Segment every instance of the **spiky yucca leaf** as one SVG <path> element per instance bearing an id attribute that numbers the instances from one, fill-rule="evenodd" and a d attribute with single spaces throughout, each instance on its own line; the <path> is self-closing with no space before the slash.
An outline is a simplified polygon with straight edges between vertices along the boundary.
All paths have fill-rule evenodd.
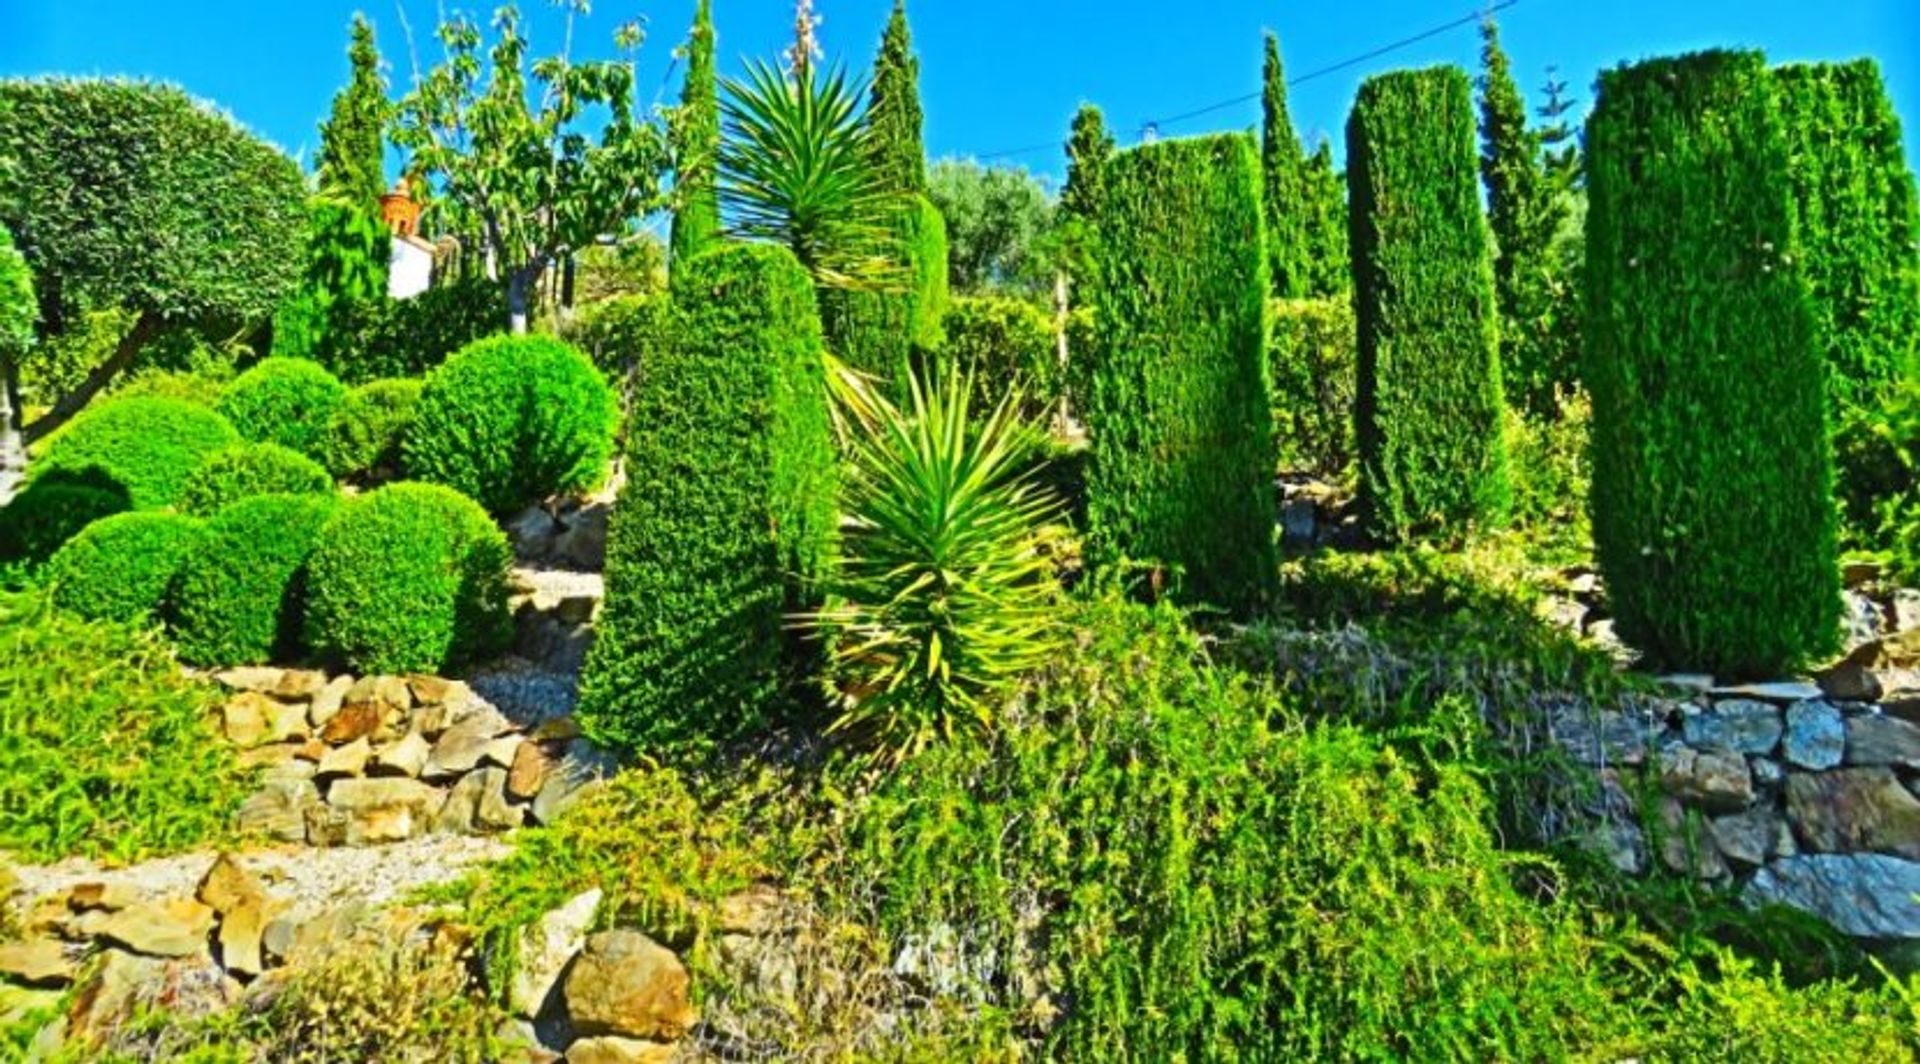
<path id="1" fill-rule="evenodd" d="M 1018 396 L 1008 396 L 981 422 L 969 419 L 970 380 L 956 374 L 930 386 L 908 374 L 909 408 L 902 410 L 877 392 L 839 384 L 835 397 L 849 423 L 860 427 L 850 440 L 843 490 L 843 553 L 829 583 L 831 605 L 803 620 L 832 636 L 831 667 L 849 702 L 832 730 L 850 732 L 897 759 L 966 727 L 992 727 L 992 698 L 1042 661 L 1055 641 L 1055 584 L 1037 542 L 1039 530 L 1059 509 L 1058 501 L 1038 484 L 1032 455 L 1039 431 L 1017 419 Z"/>

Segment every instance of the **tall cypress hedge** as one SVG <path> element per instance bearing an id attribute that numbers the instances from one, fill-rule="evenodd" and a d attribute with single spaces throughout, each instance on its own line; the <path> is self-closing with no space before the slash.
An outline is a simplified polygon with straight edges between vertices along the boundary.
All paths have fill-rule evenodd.
<path id="1" fill-rule="evenodd" d="M 943 340 L 943 321 L 950 298 L 946 225 L 937 208 L 925 196 L 913 196 L 893 222 L 892 244 L 898 259 L 898 273 L 885 288 L 827 288 L 819 292 L 820 313 L 829 349 L 848 365 L 883 380 L 900 380 L 904 367 L 916 358 L 938 350 Z"/>
<path id="2" fill-rule="evenodd" d="M 677 327 L 636 382 L 626 482 L 615 508 L 608 549 L 605 609 L 583 680 L 579 719 L 589 736 L 620 749 L 698 748 L 726 742 L 761 724 L 774 712 L 797 657 L 788 617 L 806 604 L 807 583 L 832 548 L 837 478 L 812 280 L 789 251 L 771 245 L 730 245 L 708 251 L 675 269 L 671 284 Z"/>
<path id="3" fill-rule="evenodd" d="M 1096 320 L 1090 389 L 1083 413 L 1094 443 L 1088 498 L 1092 553 L 1097 563 L 1157 563 L 1181 570 L 1183 597 L 1237 610 L 1253 608 L 1273 592 L 1276 578 L 1269 371 L 1265 354 L 1267 270 L 1258 156 L 1248 136 L 1223 135 L 1151 144 L 1115 155 L 1103 167 L 1104 190 L 1096 214 L 1099 266 L 1085 282 Z"/>
<path id="4" fill-rule="evenodd" d="M 1757 51 L 1715 51 L 1625 66 L 1603 74 L 1588 131 L 1588 293 L 1585 377 L 1593 397 L 1593 532 L 1621 635 L 1663 664 L 1736 676 L 1774 674 L 1832 645 L 1839 603 L 1822 360 L 1804 271 L 1791 251 L 1794 227 L 1787 137 L 1774 81 Z"/>
<path id="5" fill-rule="evenodd" d="M 1361 490 L 1374 533 L 1385 540 L 1455 539 L 1471 526 L 1498 523 L 1509 503 L 1491 244 L 1479 197 L 1475 119 L 1469 77 L 1459 68 L 1444 66 L 1375 76 L 1363 84 L 1348 124 L 1348 171 L 1352 202 L 1350 238 L 1358 344 L 1356 430 L 1361 456 Z"/>

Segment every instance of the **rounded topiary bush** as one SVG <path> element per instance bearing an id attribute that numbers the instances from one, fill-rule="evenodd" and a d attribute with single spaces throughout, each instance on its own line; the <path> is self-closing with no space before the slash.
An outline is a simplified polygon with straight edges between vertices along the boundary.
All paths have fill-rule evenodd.
<path id="1" fill-rule="evenodd" d="M 0 568 L 33 567 L 45 562 L 64 544 L 96 520 L 129 510 L 130 504 L 126 490 L 99 472 L 84 474 L 56 472 L 38 476 L 0 512 Z"/>
<path id="2" fill-rule="evenodd" d="M 174 504 L 190 477 L 206 457 L 239 441 L 233 425 L 220 414 L 184 400 L 153 397 L 108 400 L 83 414 L 55 436 L 29 472 L 34 481 L 56 474 L 87 477 L 126 495 L 127 508 L 139 510 L 160 509 Z"/>
<path id="3" fill-rule="evenodd" d="M 478 504 L 445 486 L 399 482 L 352 500 L 324 527 L 310 564 L 311 597 L 305 636 L 312 649 L 330 659 L 367 673 L 440 672 L 500 651 L 511 634 L 507 579 L 511 553 L 506 537 Z"/>
<path id="4" fill-rule="evenodd" d="M 180 657 L 191 664 L 209 666 L 257 664 L 290 657 L 297 651 L 306 594 L 306 568 L 320 529 L 341 505 L 332 495 L 260 495 L 231 504 L 207 522 L 204 537 L 183 561 L 172 589 L 170 612 Z"/>
<path id="5" fill-rule="evenodd" d="M 240 444 L 209 456 L 189 479 L 178 504 L 184 512 L 199 516 L 210 516 L 231 503 L 254 496 L 270 494 L 329 494 L 335 489 L 332 479 L 320 465 L 297 451 L 275 444 Z"/>
<path id="6" fill-rule="evenodd" d="M 246 440 L 279 444 L 312 455 L 335 410 L 347 394 L 346 386 L 316 362 L 291 358 L 268 358 L 241 375 L 224 390 L 216 407 Z"/>
<path id="7" fill-rule="evenodd" d="M 429 375 L 404 444 L 403 463 L 408 477 L 448 486 L 476 500 L 493 513 L 505 513 L 549 495 L 590 489 L 601 480 L 611 454 L 618 415 L 616 397 L 587 356 L 568 344 L 547 336 L 499 336 L 470 345 Z"/>
<path id="8" fill-rule="evenodd" d="M 203 523 L 194 517 L 164 512 L 137 512 L 112 515 L 90 524 L 55 553 L 48 564 L 49 582 L 56 605 L 91 620 L 138 622 L 159 615 L 171 583 L 181 565 L 203 535 Z"/>
<path id="9" fill-rule="evenodd" d="M 410 379 L 377 380 L 351 390 L 338 406 L 318 444 L 316 456 L 334 476 L 342 478 L 362 477 L 380 470 L 398 468 L 405 433 L 413 421 L 423 386 L 421 381 Z"/>

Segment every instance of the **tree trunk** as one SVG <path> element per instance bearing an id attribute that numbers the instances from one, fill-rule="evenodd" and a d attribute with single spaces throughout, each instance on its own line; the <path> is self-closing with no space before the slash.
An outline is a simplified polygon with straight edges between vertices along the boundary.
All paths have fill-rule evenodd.
<path id="1" fill-rule="evenodd" d="M 34 444 L 62 426 L 73 417 L 130 365 L 139 351 L 160 329 L 161 319 L 150 312 L 145 312 L 122 338 L 109 358 L 91 371 L 79 387 L 63 398 L 48 412 L 24 428 L 24 441 L 28 446 Z"/>
<path id="2" fill-rule="evenodd" d="M 1063 271 L 1057 271 L 1053 291 L 1056 320 L 1056 356 L 1061 385 L 1058 407 L 1056 413 L 1058 432 L 1064 436 L 1070 431 L 1071 414 L 1067 384 L 1070 362 L 1068 331 L 1071 310 L 1067 274 Z"/>
<path id="3" fill-rule="evenodd" d="M 21 415 L 18 393 L 18 367 L 15 358 L 0 357 L 0 507 L 10 502 L 24 477 L 27 464 L 26 450 L 19 423 Z"/>
<path id="4" fill-rule="evenodd" d="M 525 335 L 529 330 L 529 321 L 532 296 L 544 271 L 544 264 L 538 259 L 512 271 L 509 278 L 508 296 L 511 330 L 514 335 Z"/>

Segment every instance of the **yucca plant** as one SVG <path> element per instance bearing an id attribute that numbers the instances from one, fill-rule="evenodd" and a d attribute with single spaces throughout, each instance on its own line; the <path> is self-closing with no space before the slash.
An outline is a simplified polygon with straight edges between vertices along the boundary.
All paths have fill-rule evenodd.
<path id="1" fill-rule="evenodd" d="M 889 282 L 886 251 L 889 220 L 902 208 L 872 166 L 862 87 L 837 67 L 822 75 L 807 63 L 788 75 L 769 63 L 749 62 L 745 78 L 722 80 L 724 137 L 718 153 L 719 198 L 731 234 L 787 245 L 819 284 L 837 288 Z"/>
<path id="2" fill-rule="evenodd" d="M 1019 396 L 1009 394 L 981 421 L 970 418 L 971 381 L 957 374 L 929 386 L 909 372 L 905 410 L 844 374 L 833 377 L 835 400 L 852 431 L 843 478 L 843 552 L 828 582 L 828 606 L 802 620 L 828 637 L 830 667 L 846 705 L 831 729 L 877 747 L 882 757 L 898 759 L 967 728 L 992 728 L 994 697 L 1043 660 L 1055 642 L 1056 585 L 1038 544 L 1041 530 L 1060 505 L 1038 482 L 1034 455 L 1040 429 L 1018 420 Z"/>

